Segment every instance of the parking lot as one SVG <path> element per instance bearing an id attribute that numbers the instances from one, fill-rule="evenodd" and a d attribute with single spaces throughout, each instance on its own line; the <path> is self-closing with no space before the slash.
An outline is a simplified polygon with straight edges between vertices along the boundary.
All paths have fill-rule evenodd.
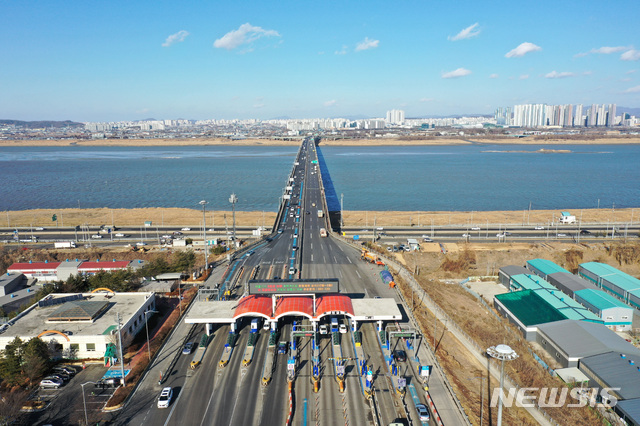
<path id="1" fill-rule="evenodd" d="M 84 370 L 79 366 L 75 366 L 77 374 L 66 383 L 58 389 L 50 388 L 37 390 L 34 397 L 44 402 L 46 408 L 38 412 L 31 413 L 28 418 L 27 424 L 36 425 L 63 425 L 84 422 L 85 413 L 84 408 L 86 402 L 87 418 L 91 424 L 92 420 L 94 424 L 102 418 L 101 410 L 115 390 L 115 387 L 96 387 L 95 383 L 100 380 L 108 369 L 100 365 L 88 365 Z M 83 399 L 83 387 L 84 383 L 84 402 Z"/>

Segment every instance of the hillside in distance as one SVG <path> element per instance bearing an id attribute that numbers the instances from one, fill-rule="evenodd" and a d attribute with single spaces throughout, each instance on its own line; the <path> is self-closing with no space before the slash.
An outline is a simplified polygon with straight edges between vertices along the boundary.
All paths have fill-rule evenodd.
<path id="1" fill-rule="evenodd" d="M 0 119 L 0 125 L 14 125 L 20 127 L 31 129 L 48 128 L 57 128 L 80 127 L 84 127 L 84 123 L 74 122 L 70 120 L 60 121 L 27 121 L 4 119 Z"/>

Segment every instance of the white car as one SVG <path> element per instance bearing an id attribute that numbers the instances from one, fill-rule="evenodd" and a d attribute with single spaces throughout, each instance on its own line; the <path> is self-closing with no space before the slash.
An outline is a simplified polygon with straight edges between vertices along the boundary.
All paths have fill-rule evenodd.
<path id="1" fill-rule="evenodd" d="M 468 238 L 472 236 L 468 233 L 466 233 L 462 234 L 463 239 L 464 238 Z"/>
<path id="2" fill-rule="evenodd" d="M 93 239 L 102 239 L 103 237 L 103 236 L 99 234 L 95 234 L 90 237 Z"/>
<path id="3" fill-rule="evenodd" d="M 496 234 L 496 237 L 500 238 L 504 238 L 505 236 L 505 234 L 503 233 L 500 233 Z"/>
<path id="4" fill-rule="evenodd" d="M 323 324 L 319 326 L 319 330 L 320 334 L 328 334 L 328 328 L 326 324 Z"/>
<path id="5" fill-rule="evenodd" d="M 559 233 L 558 232 L 557 237 L 566 237 L 566 234 L 564 233 Z"/>
<path id="6" fill-rule="evenodd" d="M 418 413 L 420 421 L 422 422 L 426 422 L 430 420 L 430 416 L 428 411 L 425 405 L 423 404 L 419 404 L 415 406 Z"/>
<path id="7" fill-rule="evenodd" d="M 544 227 L 542 226 L 538 226 L 534 227 L 534 230 L 544 230 Z"/>
<path id="8" fill-rule="evenodd" d="M 180 230 L 182 231 L 189 231 L 192 229 L 188 227 L 185 227 Z"/>
<path id="9" fill-rule="evenodd" d="M 482 228 L 475 226 L 477 227 L 472 227 L 471 230 L 474 231 L 480 231 L 481 229 Z"/>
<path id="10" fill-rule="evenodd" d="M 341 323 L 339 326 L 339 331 L 342 335 L 343 334 L 347 333 L 347 328 L 345 324 Z"/>
<path id="11" fill-rule="evenodd" d="M 158 403 L 157 404 L 158 408 L 168 408 L 170 404 L 172 398 L 173 392 L 171 387 L 165 387 L 161 392 L 161 393 L 158 399 Z"/>
<path id="12" fill-rule="evenodd" d="M 43 227 L 36 227 L 35 230 L 38 231 L 43 231 L 46 229 Z"/>
<path id="13" fill-rule="evenodd" d="M 148 244 L 144 242 L 138 242 L 137 241 L 136 246 L 145 246 Z"/>
<path id="14" fill-rule="evenodd" d="M 122 233 L 117 233 L 116 232 L 115 237 L 123 237 L 126 236 Z"/>

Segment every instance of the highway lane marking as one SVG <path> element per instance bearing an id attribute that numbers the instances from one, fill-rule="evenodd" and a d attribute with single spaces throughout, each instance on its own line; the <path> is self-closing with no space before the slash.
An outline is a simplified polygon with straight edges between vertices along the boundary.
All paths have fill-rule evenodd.
<path id="1" fill-rule="evenodd" d="M 311 254 L 311 262 L 313 262 L 313 254 Z"/>
<path id="2" fill-rule="evenodd" d="M 180 399 L 184 392 L 184 388 L 185 386 L 183 385 L 181 390 L 179 394 L 178 393 L 178 397 L 173 404 L 166 421 L 163 426 L 167 426 L 169 422 L 174 411 L 178 405 L 178 403 Z"/>
<path id="3" fill-rule="evenodd" d="M 359 278 L 361 278 L 361 276 L 357 270 L 355 271 Z"/>
<path id="4" fill-rule="evenodd" d="M 347 260 L 350 262 L 348 263 L 353 263 L 349 257 L 347 257 Z"/>

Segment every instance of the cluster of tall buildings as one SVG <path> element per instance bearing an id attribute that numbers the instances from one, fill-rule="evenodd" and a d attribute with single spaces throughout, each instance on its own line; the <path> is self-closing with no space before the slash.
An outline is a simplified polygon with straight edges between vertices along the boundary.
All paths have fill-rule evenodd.
<path id="1" fill-rule="evenodd" d="M 190 126 L 195 122 L 193 120 L 180 119 L 176 120 L 150 120 L 130 121 L 108 122 L 88 122 L 84 123 L 86 130 L 93 132 L 100 132 L 116 130 L 132 129 L 144 131 L 160 130 L 164 130 L 171 127 Z"/>
<path id="2" fill-rule="evenodd" d="M 532 104 L 525 104 L 512 107 L 498 108 L 495 112 L 496 125 L 532 128 L 549 126 L 568 127 L 611 127 L 624 123 L 625 117 L 616 116 L 616 104 L 594 104 L 586 108 L 581 104 L 574 105 L 570 104 L 562 105 Z"/>

